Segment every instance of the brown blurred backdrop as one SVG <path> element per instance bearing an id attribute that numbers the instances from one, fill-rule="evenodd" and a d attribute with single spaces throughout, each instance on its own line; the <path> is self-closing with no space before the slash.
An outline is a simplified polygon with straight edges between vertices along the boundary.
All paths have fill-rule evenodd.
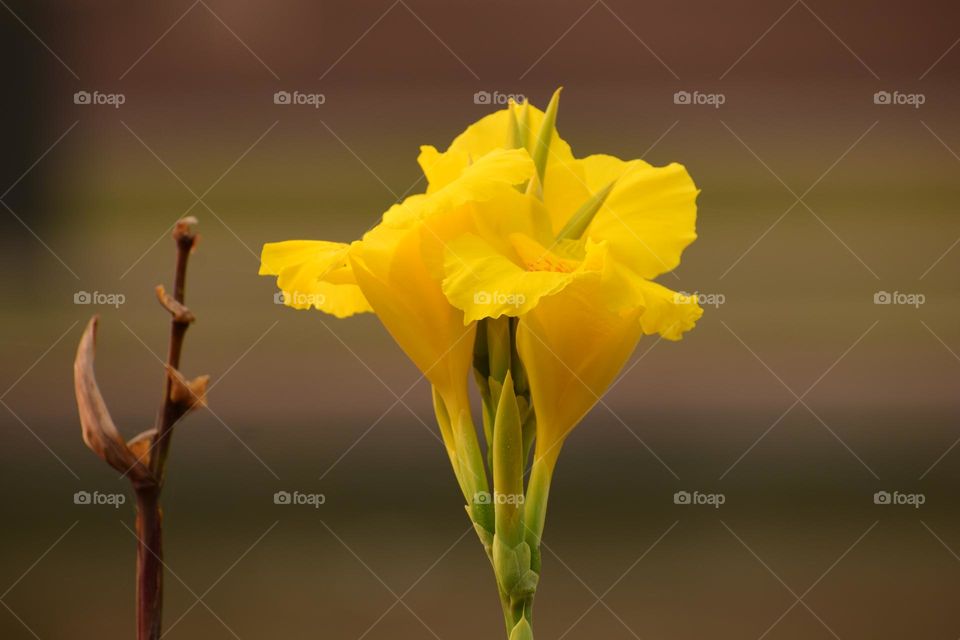
<path id="1" fill-rule="evenodd" d="M 433 427 L 428 388 L 373 316 L 342 321 L 273 304 L 274 281 L 256 275 L 261 244 L 289 238 L 358 238 L 398 197 L 423 187 L 415 160 L 419 144 L 442 145 L 494 106 L 475 103 L 475 93 L 522 94 L 540 106 L 562 84 L 560 130 L 579 156 L 601 152 L 685 164 L 701 189 L 698 239 L 666 286 L 723 298 L 682 343 L 643 341 L 626 375 L 569 440 L 554 482 L 537 616 L 539 638 L 956 638 L 960 633 L 960 524 L 955 488 L 960 477 L 958 267 L 960 11 L 948 2 L 823 2 L 434 2 L 27 2 L 4 0 L 0 9 L 4 85 L 0 198 L 2 321 L 0 493 L 4 510 L 0 553 L 0 638 L 130 638 L 133 631 L 133 509 L 73 504 L 75 491 L 130 492 L 82 443 L 72 392 L 71 362 L 80 331 L 92 312 L 102 314 L 97 373 L 117 423 L 130 436 L 151 424 L 158 401 L 167 323 L 151 289 L 172 277 L 171 223 L 188 212 L 201 220 L 202 243 L 191 265 L 187 300 L 200 319 L 188 335 L 184 370 L 212 374 L 211 411 L 191 417 L 176 433 L 166 490 L 167 638 L 495 638 L 503 634 L 492 575 L 468 525 Z M 321 509 L 273 505 L 278 490 L 325 494 Z M 724 494 L 722 508 L 673 504 L 676 491 Z M 277 91 L 324 94 L 320 107 L 274 104 Z M 922 507 L 873 504 L 877 491 L 923 495 Z M 121 306 L 74 304 L 79 292 L 124 295 Z M 122 106 L 75 103 L 79 91 L 122 95 Z M 874 304 L 880 292 L 923 296 L 923 305 Z M 675 92 L 722 97 L 722 106 L 675 103 Z"/>

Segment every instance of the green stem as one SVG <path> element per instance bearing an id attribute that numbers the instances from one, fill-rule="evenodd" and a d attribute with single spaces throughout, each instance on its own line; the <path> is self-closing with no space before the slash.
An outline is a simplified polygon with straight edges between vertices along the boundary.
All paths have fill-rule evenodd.
<path id="1" fill-rule="evenodd" d="M 504 616 L 507 635 L 508 639 L 515 625 L 512 604 L 509 597 L 498 586 L 499 594 Z"/>
<path id="2" fill-rule="evenodd" d="M 531 595 L 522 599 L 513 601 L 508 604 L 505 609 L 505 615 L 508 619 L 507 626 L 507 632 L 508 640 L 533 640 L 532 619 L 533 596 Z"/>

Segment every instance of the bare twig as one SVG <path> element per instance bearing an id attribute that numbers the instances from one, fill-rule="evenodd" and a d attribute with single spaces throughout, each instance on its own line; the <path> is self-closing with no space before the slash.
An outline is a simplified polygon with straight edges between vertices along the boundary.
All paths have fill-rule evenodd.
<path id="1" fill-rule="evenodd" d="M 164 483 L 166 462 L 174 425 L 190 411 L 205 405 L 208 376 L 187 380 L 179 370 L 182 349 L 186 330 L 195 318 L 184 302 L 187 262 L 198 240 L 193 228 L 195 218 L 185 218 L 176 224 L 173 235 L 177 248 L 174 290 L 173 296 L 168 295 L 162 286 L 158 285 L 156 292 L 161 305 L 169 311 L 172 318 L 162 405 L 155 427 L 125 442 L 113 422 L 94 376 L 95 339 L 98 320 L 96 316 L 91 319 L 80 341 L 74 366 L 76 394 L 84 441 L 99 457 L 131 479 L 136 496 L 137 570 L 137 640 L 160 640 L 163 587 L 162 518 L 160 495 Z"/>
<path id="2" fill-rule="evenodd" d="M 161 486 L 164 480 L 165 464 L 169 449 L 173 426 L 186 412 L 189 408 L 173 399 L 174 377 L 169 372 L 179 370 L 183 342 L 187 330 L 195 317 L 184 305 L 185 284 L 188 259 L 198 239 L 191 226 L 197 222 L 192 218 L 185 218 L 176 224 L 173 234 L 177 247 L 174 292 L 172 301 L 160 286 L 157 292 L 163 306 L 171 312 L 171 329 L 167 360 L 168 371 L 165 382 L 165 390 L 154 442 L 155 454 L 151 458 L 151 470 Z"/>

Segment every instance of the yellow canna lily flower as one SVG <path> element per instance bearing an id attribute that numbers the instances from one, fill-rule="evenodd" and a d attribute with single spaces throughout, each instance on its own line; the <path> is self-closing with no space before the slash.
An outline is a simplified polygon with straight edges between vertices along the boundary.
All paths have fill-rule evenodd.
<path id="1" fill-rule="evenodd" d="M 443 151 L 423 145 L 418 160 L 428 181 L 427 190 L 389 208 L 378 225 L 356 242 L 294 241 L 264 245 L 261 274 L 275 275 L 286 305 L 302 309 L 314 308 L 341 317 L 372 310 L 433 387 L 435 409 L 444 444 L 479 537 L 494 568 L 509 638 L 532 638 L 532 606 L 541 571 L 540 544 L 553 469 L 565 439 L 610 387 L 644 334 L 678 341 L 703 315 L 694 298 L 671 291 L 652 279 L 677 267 L 683 250 L 695 239 L 697 187 L 679 163 L 661 167 L 599 154 L 578 160 L 556 130 L 559 90 L 544 111 L 515 103 L 472 124 Z M 471 415 L 467 383 L 472 368 L 481 398 L 486 457 L 482 455 Z M 533 449 L 533 464 L 525 487 L 524 471 Z"/>
<path id="2" fill-rule="evenodd" d="M 487 201 L 494 201 L 503 193 L 518 195 L 514 185 L 528 181 L 534 171 L 533 161 L 523 149 L 490 153 L 461 172 L 456 179 L 426 195 L 414 195 L 388 209 L 381 223 L 352 244 L 303 240 L 266 244 L 262 251 L 260 274 L 275 275 L 286 305 L 300 309 L 315 308 L 342 318 L 365 311 L 374 311 L 390 334 L 433 386 L 441 404 L 437 409 L 447 417 L 439 422 L 444 443 L 465 495 L 470 497 L 487 486 L 471 419 L 467 386 L 473 358 L 475 324 L 465 320 L 463 312 L 449 303 L 428 266 L 429 251 L 424 250 L 425 222 L 445 211 L 468 210 Z"/>
<path id="3" fill-rule="evenodd" d="M 640 321 L 646 333 L 658 333 L 674 341 L 696 321 L 675 322 L 670 318 L 700 314 L 694 301 L 656 286 L 649 280 L 678 266 L 683 249 L 695 239 L 697 189 L 683 166 L 675 163 L 658 169 L 641 160 L 626 161 L 604 154 L 576 160 L 554 127 L 559 89 L 545 113 L 527 105 L 512 104 L 468 127 L 442 154 L 432 147 L 422 147 L 420 161 L 430 182 L 429 190 L 441 190 L 474 162 L 511 144 L 547 156 L 542 182 L 531 192 L 542 197 L 542 207 L 534 204 L 513 205 L 516 212 L 506 223 L 479 230 L 448 223 L 446 231 L 436 233 L 444 243 L 443 289 L 451 303 L 464 311 L 467 322 L 487 317 L 522 316 L 536 306 L 543 297 L 556 294 L 587 273 L 604 271 L 604 279 L 617 281 L 618 286 L 607 288 L 606 305 L 623 312 L 644 305 L 650 312 Z M 548 141 L 545 152 L 539 142 L 545 136 Z M 549 132 L 538 131 L 548 124 Z M 671 311 L 669 305 L 683 305 Z"/>
<path id="4" fill-rule="evenodd" d="M 466 322 L 503 316 L 518 317 L 516 344 L 529 380 L 531 399 L 537 415 L 537 458 L 554 451 L 605 391 L 644 334 L 657 334 L 674 341 L 692 328 L 703 312 L 694 300 L 649 280 L 678 266 L 683 249 L 695 239 L 696 188 L 683 166 L 675 163 L 659 169 L 639 160 L 627 162 L 605 154 L 573 159 L 567 144 L 555 136 L 559 157 L 547 164 L 538 196 L 515 194 L 524 204 L 511 207 L 512 217 L 489 227 L 449 224 L 436 234 L 444 236 L 443 291 L 452 304 L 463 311 Z M 508 138 L 509 122 L 520 107 L 514 105 L 472 126 L 436 161 L 445 167 L 437 173 L 441 181 L 467 149 L 473 154 L 494 153 L 494 146 Z M 555 112 L 556 94 L 549 110 Z M 500 126 L 499 138 L 492 126 Z"/>
<path id="5" fill-rule="evenodd" d="M 506 315 L 521 318 L 548 296 L 557 295 L 573 282 L 592 274 L 604 283 L 604 297 L 598 302 L 615 311 L 627 312 L 640 307 L 643 311 L 638 320 L 647 334 L 657 333 L 670 340 L 679 339 L 693 324 L 702 312 L 691 297 L 675 293 L 647 279 L 663 270 L 665 265 L 678 264 L 680 253 L 693 232 L 671 230 L 665 223 L 663 232 L 657 231 L 656 222 L 646 219 L 663 216 L 662 209 L 654 207 L 650 216 L 644 215 L 643 202 L 624 216 L 600 206 L 580 238 L 554 238 L 551 213 L 544 205 L 527 196 L 524 206 L 514 206 L 515 217 L 506 224 L 477 232 L 461 227 L 458 233 L 444 239 L 445 254 L 442 287 L 449 301 L 464 312 L 466 322 Z M 624 193 L 628 195 L 633 181 L 643 183 L 644 179 L 625 174 Z M 607 197 L 618 201 L 625 197 L 615 185 Z M 696 193 L 691 182 L 688 196 L 691 203 Z M 663 174 L 668 181 L 676 181 L 671 168 L 669 174 Z M 628 173 L 649 173 L 635 168 Z"/>
<path id="6" fill-rule="evenodd" d="M 529 179 L 533 172 L 533 164 L 526 152 L 518 149 L 489 154 L 463 171 L 456 179 L 427 195 L 415 195 L 393 206 L 384 214 L 382 222 L 364 235 L 363 239 L 349 244 L 325 241 L 301 240 L 265 244 L 262 252 L 260 275 L 276 275 L 285 305 L 300 309 L 315 308 L 341 318 L 373 310 L 428 380 L 446 396 L 466 395 L 458 389 L 468 370 L 473 340 L 461 311 L 450 305 L 427 268 L 421 245 L 424 222 L 440 212 L 469 209 L 470 205 L 496 199 L 500 193 L 517 193 L 513 186 Z"/>

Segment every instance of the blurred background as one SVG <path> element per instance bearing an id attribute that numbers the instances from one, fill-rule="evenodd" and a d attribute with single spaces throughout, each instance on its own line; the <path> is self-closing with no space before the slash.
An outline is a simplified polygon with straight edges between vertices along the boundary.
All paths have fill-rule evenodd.
<path id="1" fill-rule="evenodd" d="M 262 243 L 293 238 L 356 239 L 395 201 L 424 187 L 415 159 L 420 144 L 444 145 L 511 93 L 543 106 L 556 86 L 565 86 L 558 127 L 578 155 L 605 152 L 658 164 L 683 162 L 701 189 L 697 240 L 662 284 L 712 300 L 697 328 L 678 344 L 644 339 L 623 377 L 568 440 L 554 481 L 536 615 L 539 638 L 956 638 L 960 633 L 960 553 L 958 384 L 960 379 L 959 121 L 960 11 L 949 3 L 804 0 L 658 3 L 611 0 L 524 3 L 403 0 L 364 2 L 3 2 L 0 12 L 3 81 L 0 198 L 2 321 L 0 489 L 0 638 L 128 638 L 133 636 L 133 512 L 128 484 L 84 447 L 76 414 L 71 364 L 83 326 L 94 312 L 101 315 L 97 375 L 116 422 L 128 437 L 151 425 L 160 399 L 168 323 L 152 288 L 173 278 L 172 223 L 185 214 L 197 216 L 202 240 L 190 266 L 187 300 L 199 319 L 188 334 L 182 369 L 212 375 L 210 410 L 191 417 L 176 430 L 165 495 L 167 638 L 497 638 L 504 632 L 491 571 L 466 518 L 433 424 L 428 387 L 372 315 L 343 321 L 274 304 L 274 280 L 256 276 Z M 273 504 L 277 490 L 325 495 L 320 508 Z M 73 504 L 77 491 L 127 496 L 120 507 Z M 723 495 L 723 506 L 674 504 L 680 491 Z M 275 104 L 274 93 L 322 95 L 322 104 Z M 874 493 L 883 492 L 923 505 L 875 504 Z"/>

